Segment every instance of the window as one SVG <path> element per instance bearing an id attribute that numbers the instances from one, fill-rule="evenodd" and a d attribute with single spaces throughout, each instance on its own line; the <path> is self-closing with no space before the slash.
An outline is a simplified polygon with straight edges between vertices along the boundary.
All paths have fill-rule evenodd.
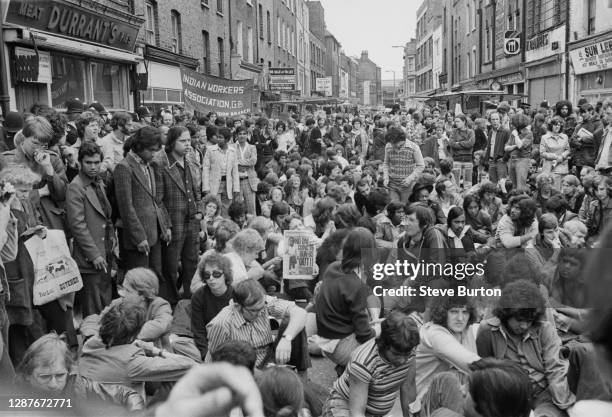
<path id="1" fill-rule="evenodd" d="M 277 45 L 280 47 L 282 47 L 282 28 L 281 21 L 280 17 L 277 16 Z"/>
<path id="2" fill-rule="evenodd" d="M 157 25 L 156 24 L 156 14 L 157 16 L 156 4 L 148 0 L 146 3 L 146 43 L 153 45 L 156 45 L 156 33 L 157 35 L 156 29 Z"/>
<path id="3" fill-rule="evenodd" d="M 182 53 L 181 30 L 180 14 L 175 10 L 171 10 L 171 30 L 172 28 L 171 37 L 171 48 L 172 52 L 177 53 Z"/>
<path id="4" fill-rule="evenodd" d="M 472 62 L 471 67 L 472 65 L 473 76 L 477 74 L 478 73 L 477 68 L 477 60 L 476 51 L 476 47 L 473 47 L 472 52 Z"/>
<path id="5" fill-rule="evenodd" d="M 252 6 L 252 0 L 246 0 L 246 4 L 249 4 L 247 5 Z"/>
<path id="6" fill-rule="evenodd" d="M 201 0 L 201 6 L 203 6 L 207 8 L 209 7 L 209 0 Z"/>
<path id="7" fill-rule="evenodd" d="M 218 46 L 219 62 L 218 75 L 223 78 L 225 74 L 224 69 L 225 65 L 224 64 L 224 42 L 223 38 L 218 38 L 217 40 Z"/>
<path id="8" fill-rule="evenodd" d="M 272 41 L 271 38 L 271 16 L 269 11 L 267 11 L 267 40 L 270 45 Z"/>
<path id="9" fill-rule="evenodd" d="M 587 21 L 587 34 L 590 35 L 595 33 L 595 18 L 596 0 L 588 0 Z"/>
<path id="10" fill-rule="evenodd" d="M 128 108 L 128 101 L 125 92 L 129 90 L 127 77 L 127 73 L 125 67 L 117 64 L 104 62 L 91 62 L 91 75 L 93 96 L 92 99 L 99 102 L 109 109 L 124 109 Z"/>
<path id="11" fill-rule="evenodd" d="M 563 23 L 565 20 L 565 12 L 568 0 L 542 0 L 538 1 L 527 1 L 526 19 L 527 33 L 529 37 Z"/>
<path id="12" fill-rule="evenodd" d="M 208 31 L 202 31 L 203 45 L 203 50 L 204 52 L 203 57 L 203 61 L 202 70 L 204 74 L 210 74 L 210 40 Z"/>
<path id="13" fill-rule="evenodd" d="M 472 1 L 468 0 L 466 9 L 467 11 L 467 17 L 466 24 L 467 22 L 466 29 L 466 33 L 470 34 L 469 33 L 470 29 L 472 25 L 472 21 L 471 2 Z"/>
<path id="14" fill-rule="evenodd" d="M 53 108 L 63 108 L 65 101 L 71 98 L 81 98 L 84 103 L 86 100 L 86 87 L 85 62 L 82 58 L 63 56 L 52 53 L 51 56 L 52 78 L 51 90 L 52 104 Z"/>
<path id="15" fill-rule="evenodd" d="M 223 0 L 217 0 L 217 13 L 222 14 L 223 14 Z"/>
<path id="16" fill-rule="evenodd" d="M 237 31 L 236 39 L 237 37 L 236 48 L 236 53 L 241 56 L 241 57 L 246 55 L 244 55 L 243 42 L 243 26 L 242 21 L 237 21 L 236 29 Z"/>
<path id="17" fill-rule="evenodd" d="M 246 55 L 249 63 L 255 63 L 254 61 L 253 34 L 253 30 L 250 26 L 247 29 L 247 53 Z"/>
<path id="18" fill-rule="evenodd" d="M 259 31 L 259 35 L 260 39 L 264 40 L 264 27 L 263 12 L 263 8 L 261 4 L 259 4 L 258 7 L 258 13 L 259 23 L 258 27 Z"/>
<path id="19" fill-rule="evenodd" d="M 471 55 L 468 51 L 467 55 L 466 64 L 466 76 L 468 77 L 472 77 L 471 57 Z"/>

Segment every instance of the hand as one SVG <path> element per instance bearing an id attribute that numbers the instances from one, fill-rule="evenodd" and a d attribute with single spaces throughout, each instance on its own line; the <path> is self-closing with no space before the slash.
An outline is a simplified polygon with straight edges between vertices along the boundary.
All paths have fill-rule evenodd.
<path id="1" fill-rule="evenodd" d="M 241 407 L 245 416 L 254 417 L 264 417 L 262 399 L 258 388 L 251 374 L 246 368 L 234 366 L 226 363 L 197 364 L 182 378 L 177 382 L 166 401 L 157 408 L 155 415 L 157 417 L 167 416 L 200 417 L 210 417 L 228 414 L 231 409 L 237 406 Z"/>
<path id="2" fill-rule="evenodd" d="M 108 266 L 106 260 L 101 256 L 100 256 L 95 259 L 92 262 L 96 270 L 103 271 L 106 273 L 108 269 Z"/>
<path id="3" fill-rule="evenodd" d="M 200 239 L 204 239 L 206 236 L 207 238 L 206 233 L 205 231 L 200 231 L 199 233 L 199 237 Z"/>
<path id="4" fill-rule="evenodd" d="M 379 322 L 372 324 L 372 329 L 374 329 L 376 337 L 376 338 L 380 337 L 381 333 L 381 326 L 380 322 Z"/>
<path id="5" fill-rule="evenodd" d="M 387 176 L 385 176 L 383 182 L 384 187 L 388 187 L 389 183 L 389 177 Z"/>
<path id="6" fill-rule="evenodd" d="M 270 265 L 266 268 L 269 269 L 275 269 L 279 266 L 282 261 L 282 258 L 278 256 L 277 256 L 266 262 Z"/>
<path id="7" fill-rule="evenodd" d="M 148 356 L 157 356 L 155 351 L 160 349 L 156 348 L 152 342 L 146 342 L 138 339 L 133 342 L 133 345 L 139 347 L 144 350 L 145 354 Z"/>
<path id="8" fill-rule="evenodd" d="M 43 226 L 36 226 L 34 232 L 36 235 L 42 239 L 45 239 L 47 235 L 47 228 Z"/>
<path id="9" fill-rule="evenodd" d="M 54 170 L 52 165 L 50 155 L 46 152 L 40 151 L 35 153 L 34 158 L 35 162 L 41 166 L 44 170 L 47 175 L 52 175 L 54 174 Z"/>
<path id="10" fill-rule="evenodd" d="M 172 238 L 172 236 L 171 229 L 167 229 L 163 236 L 163 240 L 168 243 L 170 243 Z"/>
<path id="11" fill-rule="evenodd" d="M 283 337 L 279 342 L 276 348 L 276 364 L 286 364 L 290 360 L 291 352 L 291 342 L 287 339 Z"/>
<path id="12" fill-rule="evenodd" d="M 41 197 L 50 196 L 50 193 L 48 185 L 45 185 L 45 186 L 37 190 L 40 198 Z"/>
<path id="13" fill-rule="evenodd" d="M 145 240 L 143 241 L 137 245 L 137 250 L 142 253 L 143 253 L 147 256 L 149 255 L 150 249 L 149 245 L 147 240 Z"/>
<path id="14" fill-rule="evenodd" d="M 203 216 L 202 213 L 198 213 L 195 215 L 195 219 L 198 220 L 202 220 Z"/>

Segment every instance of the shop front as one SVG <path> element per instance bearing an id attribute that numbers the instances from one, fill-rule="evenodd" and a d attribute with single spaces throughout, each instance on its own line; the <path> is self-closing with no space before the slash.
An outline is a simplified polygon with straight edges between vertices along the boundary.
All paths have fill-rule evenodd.
<path id="1" fill-rule="evenodd" d="M 564 24 L 553 29 L 538 34 L 528 39 L 525 46 L 525 73 L 528 84 L 528 91 L 529 103 L 533 106 L 538 106 L 543 101 L 547 101 L 551 104 L 566 98 L 565 77 L 565 33 L 566 29 Z"/>
<path id="2" fill-rule="evenodd" d="M 5 19 L 2 30 L 4 43 L 1 47 L 7 67 L 2 69 L 2 76 L 8 77 L 10 108 L 25 112 L 35 103 L 43 103 L 62 111 L 67 100 L 77 98 L 86 103 L 94 101 L 100 102 L 109 110 L 132 110 L 134 106 L 133 85 L 132 80 L 137 62 L 141 59 L 134 51 L 139 29 L 143 20 L 121 10 L 113 8 L 90 9 L 60 0 L 49 0 L 45 2 L 29 2 L 25 0 L 11 0 L 6 7 Z"/>
<path id="3" fill-rule="evenodd" d="M 493 90 L 510 95 L 522 96 L 525 92 L 525 83 L 524 70 L 520 64 L 517 64 L 488 72 L 477 76 L 476 88 L 480 90 Z M 516 106 L 520 105 L 521 99 L 510 100 L 511 105 Z M 480 106 L 485 99 L 481 98 Z"/>
<path id="4" fill-rule="evenodd" d="M 568 49 L 574 76 L 574 80 L 572 84 L 574 93 L 572 98 L 577 101 L 581 98 L 587 99 L 590 103 L 594 103 L 608 99 L 612 99 L 612 30 L 603 34 L 587 38 L 580 41 L 569 44 Z"/>

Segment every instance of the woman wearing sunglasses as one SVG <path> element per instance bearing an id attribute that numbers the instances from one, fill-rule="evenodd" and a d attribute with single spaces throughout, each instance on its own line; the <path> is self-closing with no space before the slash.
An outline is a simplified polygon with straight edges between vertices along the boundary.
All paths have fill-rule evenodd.
<path id="1" fill-rule="evenodd" d="M 224 307 L 228 305 L 233 295 L 233 290 L 232 283 L 233 279 L 230 259 L 216 252 L 210 252 L 204 256 L 199 266 L 200 278 L 205 285 L 201 287 L 192 295 L 191 304 L 191 328 L 196 346 L 200 353 L 203 361 L 208 351 L 208 339 L 206 326 Z"/>
<path id="2" fill-rule="evenodd" d="M 542 172 L 553 174 L 554 182 L 553 188 L 560 191 L 563 177 L 568 174 L 569 170 L 568 166 L 568 162 L 570 155 L 570 147 L 567 135 L 563 133 L 564 123 L 563 119 L 559 116 L 554 116 L 548 125 L 548 133 L 542 137 L 540 145 L 540 156 L 543 161 Z"/>

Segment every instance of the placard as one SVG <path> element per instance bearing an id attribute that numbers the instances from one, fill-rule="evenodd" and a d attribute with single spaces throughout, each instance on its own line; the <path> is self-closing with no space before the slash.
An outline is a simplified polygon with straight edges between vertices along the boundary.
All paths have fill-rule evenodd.
<path id="1" fill-rule="evenodd" d="M 283 279 L 304 279 L 308 280 L 312 279 L 315 272 L 316 252 L 316 247 L 313 240 L 311 231 L 292 230 L 288 231 L 284 231 L 284 239 L 285 251 L 283 257 Z"/>

